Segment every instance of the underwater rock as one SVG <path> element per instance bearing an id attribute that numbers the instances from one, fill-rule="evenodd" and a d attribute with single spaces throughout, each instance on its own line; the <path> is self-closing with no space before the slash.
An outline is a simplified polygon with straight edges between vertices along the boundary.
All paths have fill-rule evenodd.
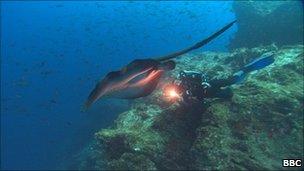
<path id="1" fill-rule="evenodd" d="M 171 169 L 176 170 L 211 170 L 219 169 L 230 170 L 248 170 L 281 169 L 282 158 L 303 158 L 303 107 L 304 103 L 303 82 L 304 57 L 302 45 L 278 47 L 273 45 L 264 47 L 238 49 L 231 53 L 206 52 L 186 55 L 177 60 L 177 68 L 163 78 L 159 87 L 151 96 L 135 100 L 130 110 L 120 114 L 112 127 L 101 130 L 95 134 L 95 143 L 88 152 L 83 154 L 79 163 L 78 169 L 153 170 Z M 181 69 L 207 72 L 210 77 L 224 77 L 235 72 L 242 66 L 268 51 L 275 51 L 275 63 L 262 70 L 250 73 L 243 84 L 232 86 L 234 94 L 232 100 L 212 99 L 205 105 L 199 103 L 193 104 L 189 107 L 177 104 L 167 103 L 162 99 L 161 86 L 174 78 Z"/>
<path id="2" fill-rule="evenodd" d="M 279 46 L 293 44 L 303 44 L 303 2 L 299 1 L 235 1 L 233 4 L 233 8 L 236 15 L 238 26 L 238 30 L 235 36 L 231 41 L 229 48 L 234 49 L 244 47 L 250 48 L 262 45 L 267 45 L 275 42 Z"/>

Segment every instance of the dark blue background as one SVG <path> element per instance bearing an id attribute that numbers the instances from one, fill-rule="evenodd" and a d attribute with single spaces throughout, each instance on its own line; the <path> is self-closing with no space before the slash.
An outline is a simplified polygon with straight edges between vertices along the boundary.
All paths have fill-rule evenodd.
<path id="1" fill-rule="evenodd" d="M 80 112 L 81 106 L 98 79 L 111 70 L 119 69 L 123 65 L 136 58 L 145 58 L 157 55 L 162 55 L 191 45 L 217 30 L 235 18 L 231 8 L 231 2 L 93 2 L 1 2 L 1 169 L 57 169 L 62 167 L 71 157 L 82 149 L 93 137 L 94 132 L 103 127 L 111 125 L 116 116 L 127 108 L 127 102 L 123 100 L 109 100 L 98 103 L 92 111 L 88 114 Z M 225 51 L 230 39 L 238 28 L 235 26 L 222 36 L 200 50 Z"/>

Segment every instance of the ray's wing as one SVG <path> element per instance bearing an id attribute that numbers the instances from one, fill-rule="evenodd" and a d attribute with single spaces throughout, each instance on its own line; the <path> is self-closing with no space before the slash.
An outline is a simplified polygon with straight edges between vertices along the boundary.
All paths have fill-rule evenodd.
<path id="1" fill-rule="evenodd" d="M 103 90 L 103 86 L 106 84 L 104 84 L 104 80 L 100 81 L 99 83 L 97 83 L 95 87 L 88 97 L 84 105 L 82 110 L 85 111 L 100 97 L 98 96 L 102 93 L 101 91 Z"/>
<path id="2" fill-rule="evenodd" d="M 120 70 L 118 71 L 109 72 L 95 87 L 90 94 L 85 104 L 84 105 L 83 110 L 87 110 L 91 105 L 101 97 L 114 89 L 113 88 L 113 87 L 121 89 L 127 88 L 128 84 L 132 84 L 137 82 L 146 77 L 151 69 L 156 68 L 159 63 L 158 61 L 151 59 L 136 59 L 131 62 Z"/>
<path id="3" fill-rule="evenodd" d="M 106 80 L 107 78 L 107 80 L 115 78 L 120 76 L 121 75 L 121 71 L 111 71 L 113 72 L 109 72 L 105 77 Z"/>
<path id="4" fill-rule="evenodd" d="M 111 71 L 113 72 L 109 72 L 102 80 L 97 83 L 95 87 L 91 92 L 86 101 L 83 107 L 83 111 L 87 110 L 96 100 L 98 100 L 105 89 L 109 80 L 115 79 L 121 75 L 121 71 Z"/>
<path id="5" fill-rule="evenodd" d="M 124 73 L 134 73 L 138 72 L 138 73 L 146 69 L 146 68 L 157 67 L 160 63 L 159 61 L 152 59 L 136 59 L 134 60 L 124 67 L 121 71 Z"/>

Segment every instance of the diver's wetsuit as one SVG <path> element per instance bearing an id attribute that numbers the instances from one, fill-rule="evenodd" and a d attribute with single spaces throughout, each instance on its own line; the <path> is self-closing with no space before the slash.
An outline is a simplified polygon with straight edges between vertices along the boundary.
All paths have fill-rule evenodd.
<path id="1" fill-rule="evenodd" d="M 232 90 L 228 87 L 226 87 L 236 83 L 237 81 L 238 76 L 234 75 L 224 79 L 214 79 L 208 80 L 208 77 L 204 74 L 196 72 L 190 71 L 181 71 L 179 75 L 179 79 L 178 87 L 184 91 L 183 95 L 183 99 L 186 101 L 195 98 L 200 101 L 203 101 L 205 97 L 206 98 L 231 98 L 233 95 Z"/>
<path id="2" fill-rule="evenodd" d="M 268 52 L 261 55 L 260 57 L 248 64 L 243 67 L 237 72 L 227 78 L 219 79 L 213 79 L 209 80 L 205 74 L 197 72 L 191 71 L 181 71 L 178 76 L 178 79 L 174 81 L 174 84 L 177 88 L 178 94 L 181 94 L 182 99 L 187 103 L 193 100 L 198 100 L 204 102 L 204 98 L 223 98 L 227 99 L 232 98 L 233 94 L 232 90 L 228 87 L 234 84 L 239 83 L 243 81 L 247 74 L 253 71 L 261 69 L 273 63 L 274 61 L 274 52 Z"/>
<path id="3" fill-rule="evenodd" d="M 274 52 L 267 52 L 262 55 L 257 59 L 241 68 L 239 71 L 232 75 L 227 78 L 221 79 L 213 79 L 209 80 L 205 74 L 197 72 L 191 71 L 181 71 L 175 84 L 178 86 L 183 98 L 186 102 L 192 99 L 196 99 L 202 101 L 206 98 L 232 98 L 233 94 L 232 90 L 228 86 L 241 82 L 245 77 L 249 73 L 253 71 L 261 69 L 273 63 L 274 61 Z"/>

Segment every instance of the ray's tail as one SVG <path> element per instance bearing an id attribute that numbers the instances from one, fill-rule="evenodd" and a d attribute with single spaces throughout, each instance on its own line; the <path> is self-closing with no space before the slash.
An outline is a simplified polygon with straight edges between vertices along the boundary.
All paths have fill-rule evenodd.
<path id="1" fill-rule="evenodd" d="M 205 45 L 211 41 L 216 38 L 223 33 L 233 25 L 236 21 L 237 20 L 234 20 L 210 36 L 199 42 L 194 45 L 187 48 L 170 54 L 164 56 L 153 58 L 159 61 L 165 61 L 176 57 L 184 54 L 191 51 L 199 48 Z"/>

